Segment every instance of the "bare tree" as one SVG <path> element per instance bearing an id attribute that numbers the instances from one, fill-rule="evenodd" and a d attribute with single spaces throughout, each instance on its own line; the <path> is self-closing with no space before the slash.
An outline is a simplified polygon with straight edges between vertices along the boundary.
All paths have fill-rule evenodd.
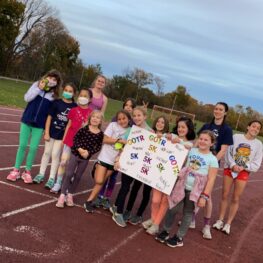
<path id="1" fill-rule="evenodd" d="M 163 95 L 163 88 L 165 83 L 160 77 L 156 76 L 154 76 L 153 81 L 155 83 L 157 90 L 157 96 L 159 96 Z"/>

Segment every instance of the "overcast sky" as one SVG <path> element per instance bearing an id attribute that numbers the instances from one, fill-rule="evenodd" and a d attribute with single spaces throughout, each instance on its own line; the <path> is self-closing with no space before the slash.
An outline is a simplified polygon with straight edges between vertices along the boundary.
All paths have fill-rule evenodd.
<path id="1" fill-rule="evenodd" d="M 193 97 L 205 103 L 215 103 L 222 100 L 232 106 L 239 104 L 250 106 L 263 113 L 263 91 L 262 87 L 263 79 L 263 25 L 262 21 L 263 7 L 263 0 L 223 0 L 219 1 L 209 0 L 187 0 L 183 1 L 175 0 L 133 0 L 98 0 L 94 1 L 82 0 L 48 0 L 49 4 L 57 9 L 59 17 L 66 26 L 71 34 L 80 42 L 81 58 L 86 65 L 100 63 L 105 75 L 110 77 L 114 74 L 121 75 L 126 68 L 138 67 L 161 77 L 165 82 L 164 92 L 172 91 L 179 85 L 184 85 Z"/>

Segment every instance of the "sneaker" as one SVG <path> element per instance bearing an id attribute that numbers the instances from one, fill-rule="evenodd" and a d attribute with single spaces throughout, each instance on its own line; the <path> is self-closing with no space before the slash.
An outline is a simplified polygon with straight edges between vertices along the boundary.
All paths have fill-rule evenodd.
<path id="1" fill-rule="evenodd" d="M 223 232 L 228 235 L 230 234 L 230 229 L 231 225 L 229 224 L 225 224 L 222 230 L 222 232 Z"/>
<path id="2" fill-rule="evenodd" d="M 53 187 L 55 182 L 53 178 L 49 178 L 45 185 L 45 188 L 51 190 Z"/>
<path id="3" fill-rule="evenodd" d="M 171 238 L 167 239 L 166 244 L 168 246 L 173 248 L 178 247 L 182 247 L 183 245 L 183 239 L 178 237 L 175 235 Z"/>
<path id="4" fill-rule="evenodd" d="M 50 192 L 55 193 L 57 194 L 61 189 L 61 184 L 59 183 L 55 183 L 51 190 L 50 191 Z"/>
<path id="5" fill-rule="evenodd" d="M 211 226 L 209 225 L 205 225 L 202 230 L 203 236 L 204 239 L 208 239 L 211 240 L 212 239 L 211 230 Z"/>
<path id="6" fill-rule="evenodd" d="M 221 220 L 217 220 L 215 224 L 213 224 L 213 228 L 218 229 L 216 230 L 221 230 L 223 228 L 224 224 L 225 223 Z"/>
<path id="7" fill-rule="evenodd" d="M 14 168 L 8 175 L 6 179 L 10 181 L 14 182 L 21 178 L 20 175 L 20 171 L 18 169 Z"/>
<path id="8" fill-rule="evenodd" d="M 35 176 L 33 180 L 33 183 L 38 184 L 39 184 L 44 181 L 44 175 L 40 174 L 39 174 Z"/>
<path id="9" fill-rule="evenodd" d="M 159 231 L 159 225 L 153 224 L 146 230 L 146 233 L 152 235 L 156 235 Z"/>
<path id="10" fill-rule="evenodd" d="M 113 221 L 119 226 L 121 227 L 125 227 L 127 226 L 122 214 L 114 213 L 112 217 Z"/>
<path id="11" fill-rule="evenodd" d="M 102 201 L 102 205 L 103 209 L 107 210 L 111 207 L 110 202 L 108 198 L 104 198 Z"/>
<path id="12" fill-rule="evenodd" d="M 195 229 L 196 227 L 195 221 L 191 221 L 191 222 L 189 226 L 190 229 Z"/>
<path id="13" fill-rule="evenodd" d="M 98 208 L 102 206 L 103 198 L 103 196 L 97 196 L 97 197 L 94 202 L 95 207 L 96 207 Z"/>
<path id="14" fill-rule="evenodd" d="M 73 207 L 74 205 L 73 198 L 72 194 L 67 194 L 66 201 L 66 205 L 69 207 Z"/>
<path id="15" fill-rule="evenodd" d="M 126 210 L 123 215 L 123 218 L 125 222 L 129 221 L 131 218 L 131 211 Z"/>
<path id="16" fill-rule="evenodd" d="M 56 207 L 60 208 L 64 208 L 65 199 L 65 195 L 63 194 L 61 194 L 58 199 L 57 204 L 56 202 Z"/>
<path id="17" fill-rule="evenodd" d="M 94 203 L 93 205 L 92 201 L 86 201 L 84 204 L 84 208 L 86 212 L 91 213 L 93 213 L 95 209 L 94 207 Z"/>
<path id="18" fill-rule="evenodd" d="M 169 233 L 167 231 L 163 230 L 163 231 L 156 235 L 155 239 L 160 242 L 163 243 L 168 239 L 169 239 Z"/>
<path id="19" fill-rule="evenodd" d="M 114 215 L 117 213 L 117 206 L 114 205 L 109 208 L 109 209 L 113 216 Z"/>
<path id="20" fill-rule="evenodd" d="M 143 219 L 142 216 L 134 215 L 135 216 L 131 216 L 130 220 L 129 218 L 129 223 L 133 225 L 137 225 L 142 223 Z"/>
<path id="21" fill-rule="evenodd" d="M 31 184 L 33 182 L 30 171 L 26 171 L 26 169 L 22 174 L 21 178 L 24 180 L 24 183 L 29 184 Z"/>
<path id="22" fill-rule="evenodd" d="M 151 218 L 147 220 L 143 222 L 142 221 L 142 225 L 144 229 L 147 229 L 151 227 L 153 223 Z"/>

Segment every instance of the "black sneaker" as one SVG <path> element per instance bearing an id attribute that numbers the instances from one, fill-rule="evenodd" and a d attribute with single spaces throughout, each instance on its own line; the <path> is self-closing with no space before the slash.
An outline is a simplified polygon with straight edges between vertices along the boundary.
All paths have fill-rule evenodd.
<path id="1" fill-rule="evenodd" d="M 182 247 L 183 245 L 183 239 L 178 237 L 175 235 L 171 238 L 170 238 L 167 240 L 166 241 L 167 246 L 174 248 L 177 247 Z"/>
<path id="2" fill-rule="evenodd" d="M 91 213 L 93 213 L 95 209 L 94 207 L 94 203 L 93 205 L 92 201 L 86 201 L 84 204 L 84 208 L 86 212 Z"/>
<path id="3" fill-rule="evenodd" d="M 156 240 L 162 243 L 164 243 L 168 238 L 169 240 L 169 233 L 167 231 L 163 230 L 163 231 L 157 234 L 155 238 Z"/>

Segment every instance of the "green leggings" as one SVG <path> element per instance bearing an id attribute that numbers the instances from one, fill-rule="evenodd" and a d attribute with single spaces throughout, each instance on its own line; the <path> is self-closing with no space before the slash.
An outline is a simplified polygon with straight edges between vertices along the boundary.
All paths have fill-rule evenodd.
<path id="1" fill-rule="evenodd" d="M 16 157 L 15 167 L 16 169 L 20 169 L 20 167 L 24 159 L 26 150 L 30 136 L 31 136 L 29 150 L 26 161 L 26 171 L 30 171 L 35 158 L 38 147 L 43 133 L 43 129 L 41 128 L 32 127 L 32 126 L 22 123 L 21 122 L 19 141 L 19 146 Z"/>

